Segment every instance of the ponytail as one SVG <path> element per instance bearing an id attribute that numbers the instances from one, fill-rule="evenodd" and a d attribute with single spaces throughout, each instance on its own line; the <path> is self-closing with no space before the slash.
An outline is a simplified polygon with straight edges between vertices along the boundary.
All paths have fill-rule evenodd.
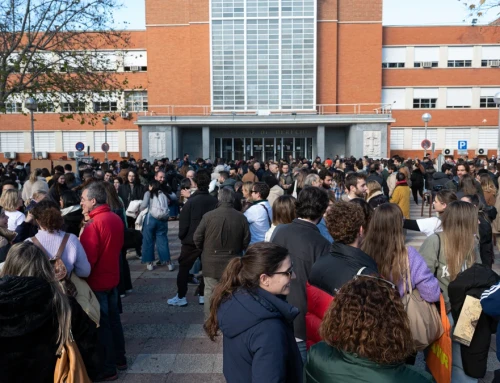
<path id="1" fill-rule="evenodd" d="M 204 326 L 205 331 L 212 341 L 214 341 L 219 329 L 217 317 L 217 312 L 222 302 L 232 295 L 235 290 L 241 285 L 239 275 L 243 266 L 243 258 L 237 257 L 231 260 L 227 266 L 219 282 L 214 289 L 210 303 L 210 313 L 209 317 L 205 323 Z"/>
<path id="2" fill-rule="evenodd" d="M 288 255 L 287 249 L 275 244 L 267 242 L 258 242 L 248 248 L 246 254 L 242 257 L 233 258 L 228 264 L 219 282 L 214 289 L 210 303 L 210 314 L 204 325 L 205 331 L 213 342 L 219 331 L 217 312 L 222 303 L 231 298 L 234 292 L 239 289 L 253 290 L 259 288 L 260 276 L 264 274 L 270 275 L 277 270 Z"/>

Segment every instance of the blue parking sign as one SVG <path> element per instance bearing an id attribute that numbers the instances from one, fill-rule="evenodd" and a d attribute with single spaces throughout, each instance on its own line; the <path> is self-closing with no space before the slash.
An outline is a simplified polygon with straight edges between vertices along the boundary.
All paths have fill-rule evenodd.
<path id="1" fill-rule="evenodd" d="M 465 140 L 460 140 L 462 141 L 458 141 L 458 150 L 467 150 L 467 141 Z"/>

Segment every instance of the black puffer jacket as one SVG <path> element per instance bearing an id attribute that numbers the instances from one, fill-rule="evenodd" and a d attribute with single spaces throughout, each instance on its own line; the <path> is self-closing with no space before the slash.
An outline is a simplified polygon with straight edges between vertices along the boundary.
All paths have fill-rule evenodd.
<path id="1" fill-rule="evenodd" d="M 129 183 L 120 185 L 118 192 L 119 197 L 121 198 L 124 204 L 125 209 L 127 209 L 131 201 L 136 200 L 143 200 L 145 192 L 144 186 L 140 184 L 135 184 L 132 189 Z"/>
<path id="2" fill-rule="evenodd" d="M 453 319 L 457 323 L 464 302 L 467 295 L 480 299 L 483 292 L 500 281 L 500 277 L 488 266 L 476 263 L 468 269 L 458 274 L 454 281 L 450 282 L 448 289 Z M 462 361 L 465 373 L 470 376 L 476 378 L 483 378 L 486 372 L 489 351 L 491 340 L 491 336 L 496 330 L 497 320 L 487 315 L 483 312 L 480 317 L 475 330 L 470 346 L 468 347 L 461 345 L 461 351 Z"/>
<path id="3" fill-rule="evenodd" d="M 48 282 L 39 278 L 6 276 L 0 280 L 0 383 L 30 382 L 45 383 L 52 383 L 56 361 L 58 323 L 56 314 L 52 307 L 52 291 Z M 88 375 L 93 378 L 98 370 L 101 357 L 97 352 L 97 329 L 75 300 L 71 298 L 72 322 L 72 331 L 87 368 Z"/>

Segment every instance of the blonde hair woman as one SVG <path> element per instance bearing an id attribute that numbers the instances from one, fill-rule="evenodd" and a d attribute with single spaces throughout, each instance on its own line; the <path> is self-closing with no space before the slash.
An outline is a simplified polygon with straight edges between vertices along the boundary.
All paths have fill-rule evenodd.
<path id="1" fill-rule="evenodd" d="M 25 219 L 24 214 L 16 210 L 21 206 L 20 202 L 19 191 L 12 189 L 4 190 L 0 199 L 0 206 L 4 208 L 5 213 L 8 217 L 8 230 L 14 231 Z"/>
<path id="2" fill-rule="evenodd" d="M 406 166 L 404 166 L 399 169 L 399 172 L 404 174 L 409 187 L 411 187 L 410 172 L 409 168 Z"/>
<path id="3" fill-rule="evenodd" d="M 480 262 L 479 253 L 477 247 L 476 235 L 478 231 L 478 209 L 471 204 L 460 200 L 449 203 L 441 217 L 443 231 L 430 236 L 423 243 L 419 251 L 424 258 L 430 271 L 436 273 L 444 298 L 448 315 L 453 332 L 454 322 L 450 311 L 451 307 L 448 294 L 449 283 L 453 281 L 462 270 L 469 268 L 476 262 Z M 454 357 L 460 355 L 460 343 L 452 341 L 453 354 L 452 381 L 461 376 L 466 378 L 461 358 Z"/>
<path id="4" fill-rule="evenodd" d="M 366 200 L 370 206 L 370 207 L 374 209 L 380 205 L 388 202 L 387 197 L 383 194 L 381 185 L 376 180 L 372 180 L 366 182 L 367 188 L 367 195 Z"/>
<path id="5" fill-rule="evenodd" d="M 493 181 L 489 175 L 490 174 L 481 174 L 479 177 L 479 181 L 481 185 L 486 203 L 489 206 L 495 206 L 496 198 L 497 194 L 497 190 Z"/>
<path id="6" fill-rule="evenodd" d="M 254 182 L 250 181 L 247 181 L 243 183 L 242 188 L 242 193 L 245 201 L 242 205 L 242 212 L 244 212 L 251 206 L 252 202 L 252 197 L 251 192 L 253 188 Z"/>
<path id="7" fill-rule="evenodd" d="M 38 191 L 44 191 L 48 194 L 49 188 L 46 179 L 42 175 L 42 170 L 38 168 L 31 172 L 29 179 L 24 183 L 22 192 L 21 196 L 26 206 L 28 205 L 33 197 L 33 194 Z"/>

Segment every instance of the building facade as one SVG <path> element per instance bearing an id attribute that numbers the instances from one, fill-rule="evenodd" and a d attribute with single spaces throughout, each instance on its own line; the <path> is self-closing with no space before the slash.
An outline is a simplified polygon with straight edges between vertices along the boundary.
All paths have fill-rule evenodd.
<path id="1" fill-rule="evenodd" d="M 492 97 L 500 90 L 500 30 L 496 26 L 430 27 L 382 27 L 382 0 L 326 0 L 319 2 L 312 0 L 146 0 L 146 30 L 131 32 L 131 46 L 122 59 L 117 58 L 116 73 L 127 76 L 130 88 L 122 96 L 104 100 L 89 100 L 96 110 L 117 116 L 108 127 L 109 158 L 115 159 L 132 155 L 137 158 L 177 158 L 188 152 L 192 157 L 242 159 L 252 156 L 262 160 L 296 157 L 368 156 L 378 158 L 398 154 L 407 157 L 422 156 L 420 145 L 425 136 L 422 113 L 432 114 L 426 135 L 435 145 L 435 155 L 446 149 L 456 154 L 459 141 L 467 141 L 470 156 L 479 149 L 496 154 L 498 131 L 498 111 Z M 59 122 L 59 110 L 52 113 L 36 113 L 36 150 L 49 152 L 49 158 L 58 158 L 73 150 L 76 142 L 81 141 L 90 146 L 91 156 L 102 158 L 103 126 L 82 126 L 74 121 Z M 16 151 L 21 160 L 30 159 L 29 118 L 20 113 L 19 103 L 14 100 L 9 113 L 0 117 L 0 152 Z"/>

